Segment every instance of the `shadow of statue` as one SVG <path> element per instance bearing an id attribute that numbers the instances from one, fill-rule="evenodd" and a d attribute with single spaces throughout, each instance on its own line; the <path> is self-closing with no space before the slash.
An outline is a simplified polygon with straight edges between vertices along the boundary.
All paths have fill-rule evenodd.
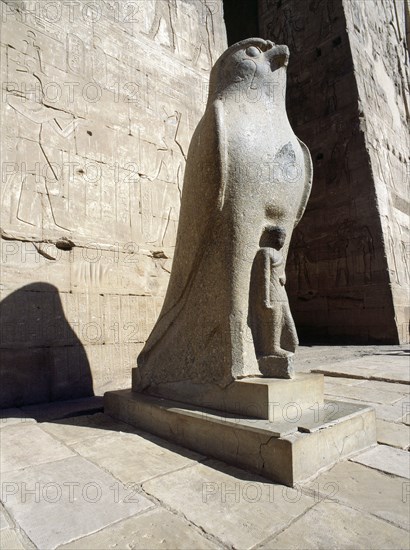
<path id="1" fill-rule="evenodd" d="M 21 406 L 52 401 L 75 399 L 94 395 L 91 372 L 85 349 L 65 317 L 58 289 L 52 285 L 41 281 L 24 286 L 13 292 L 0 302 L 0 408 Z"/>

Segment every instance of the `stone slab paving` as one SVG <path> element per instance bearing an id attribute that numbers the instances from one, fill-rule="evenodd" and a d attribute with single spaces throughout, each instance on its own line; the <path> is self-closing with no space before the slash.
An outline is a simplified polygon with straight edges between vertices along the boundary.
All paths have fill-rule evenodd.
<path id="1" fill-rule="evenodd" d="M 0 511 L 0 530 L 1 530 L 10 526 L 4 513 L 2 512 L 4 511 Z"/>
<path id="2" fill-rule="evenodd" d="M 27 416 L 21 409 L 17 408 L 11 408 L 9 409 L 0 409 L 0 429 L 9 426 L 13 424 L 30 423 L 36 423 L 35 419 Z"/>
<path id="3" fill-rule="evenodd" d="M 361 384 L 365 381 L 361 379 L 352 378 L 338 377 L 337 378 L 332 376 L 324 376 L 324 384 L 325 390 L 329 385 L 332 386 L 335 384 L 351 386 L 356 386 Z"/>
<path id="4" fill-rule="evenodd" d="M 122 434 L 110 434 L 96 438 L 88 439 L 71 446 L 77 453 L 87 458 L 102 468 L 110 472 L 118 479 L 124 483 L 133 484 L 138 484 L 149 479 L 197 463 L 195 461 L 206 458 L 196 453 L 173 445 L 153 436 L 146 434 L 146 436 Z"/>
<path id="5" fill-rule="evenodd" d="M 334 382 L 327 382 L 326 384 L 325 391 L 326 395 L 332 396 L 334 398 L 348 398 L 363 401 L 367 401 L 370 399 L 372 403 L 383 404 L 393 404 L 403 399 L 403 394 L 398 392 L 387 391 L 367 388 L 360 384 L 353 385 L 341 384 L 338 383 L 338 378 L 333 378 Z"/>
<path id="6" fill-rule="evenodd" d="M 168 443 L 147 434 L 116 432 L 104 428 L 114 428 L 114 421 L 101 415 L 62 420 L 61 428 L 71 446 L 66 448 L 76 456 L 30 466 L 25 469 L 4 473 L 3 481 L 18 485 L 8 485 L 9 491 L 17 486 L 17 494 L 3 494 L 6 508 L 23 532 L 6 527 L 7 548 L 31 548 L 30 539 L 38 548 L 54 548 L 65 544 L 73 548 L 229 548 L 252 548 L 259 545 L 280 544 L 271 548 L 292 547 L 292 537 L 304 531 L 305 522 L 310 523 L 313 511 L 317 506 L 319 517 L 332 517 L 332 509 L 321 506 L 322 495 L 327 496 L 326 505 L 336 488 L 335 498 L 343 497 L 341 504 L 349 510 L 340 512 L 341 519 L 333 528 L 334 548 L 359 547 L 366 539 L 370 548 L 380 548 L 386 537 L 398 548 L 405 547 L 407 533 L 402 529 L 406 522 L 403 479 L 387 475 L 365 466 L 351 462 L 340 464 L 304 488 L 289 489 L 213 460 L 197 463 L 193 456 L 187 459 L 185 450 L 179 449 L 181 463 L 173 461 L 178 448 L 169 449 Z M 64 491 L 70 482 L 78 482 L 80 488 L 95 481 L 104 493 L 98 502 L 86 502 L 81 492 L 75 502 L 71 502 L 67 491 L 58 502 L 49 502 L 55 496 L 56 484 Z M 119 512 L 115 500 L 121 476 L 137 485 L 122 487 L 127 501 Z M 149 456 L 160 457 L 167 465 L 160 474 L 156 468 L 150 471 Z M 323 540 L 322 548 L 327 548 L 332 541 L 315 519 L 318 540 Z M 40 495 L 27 495 L 24 503 L 22 497 L 23 482 L 28 490 L 39 484 Z M 92 454 L 91 460 L 101 460 L 99 466 L 77 455 L 77 451 Z M 350 536 L 343 531 L 343 517 L 349 521 Z M 137 480 L 153 474 L 157 477 L 139 485 Z M 33 425 L 40 430 L 49 430 L 51 423 Z M 135 463 L 139 464 L 134 475 L 127 474 L 127 468 L 132 468 Z M 365 528 L 359 528 L 359 518 L 363 515 Z M 21 423 L 21 436 L 26 435 L 27 427 Z M 83 432 L 88 422 L 93 435 Z M 51 484 L 43 497 L 43 490 L 47 483 Z M 100 426 L 101 438 L 94 435 Z M 3 433 L 17 428 L 10 425 Z M 63 437 L 57 429 L 54 436 Z M 53 435 L 44 432 L 52 441 Z M 382 504 L 375 506 L 378 497 Z M 141 475 L 146 467 L 148 474 Z M 91 485 L 89 497 L 93 498 Z"/>
<path id="7" fill-rule="evenodd" d="M 31 424 L 19 423 L 2 430 L 1 435 L 1 449 L 0 464 L 1 472 L 26 468 L 34 465 L 53 461 L 69 457 L 75 454 L 68 448 L 43 431 L 38 424 Z"/>
<path id="8" fill-rule="evenodd" d="M 359 388 L 365 388 L 372 392 L 373 390 L 390 392 L 403 394 L 401 395 L 410 397 L 410 387 L 408 384 L 387 382 L 383 381 L 369 380 L 349 379 L 354 382 L 361 387 Z M 340 378 L 335 379 L 335 377 L 329 377 L 335 382 L 340 383 Z"/>
<path id="9" fill-rule="evenodd" d="M 410 485 L 404 474 L 409 436 L 410 413 L 409 386 L 400 380 L 409 357 L 399 347 L 338 347 L 303 348 L 297 368 L 300 372 L 331 364 L 333 375 L 325 378 L 326 390 L 338 391 L 343 401 L 374 404 L 378 420 L 378 440 L 383 444 L 337 465 L 302 487 L 289 489 L 170 444 L 100 413 L 92 414 L 95 404 L 78 403 L 33 408 L 31 412 L 16 408 L 0 412 L 2 459 L 2 500 L 5 508 L 0 509 L 0 549 L 19 548 L 111 548 L 122 549 L 247 548 L 400 549 L 409 547 Z M 369 379 L 388 370 L 393 374 L 394 381 Z M 88 500 L 93 499 L 93 489 L 102 491 L 101 499 L 89 503 L 82 492 L 86 485 Z M 70 501 L 70 483 L 73 490 L 80 489 L 74 502 Z M 360 378 L 352 377 L 361 363 Z M 62 497 L 51 503 L 57 493 L 60 487 Z"/>
<path id="10" fill-rule="evenodd" d="M 323 366 L 342 364 L 343 362 L 358 359 L 363 360 L 363 364 L 366 366 L 370 356 L 376 362 L 393 363 L 402 362 L 407 353 L 407 346 L 380 346 L 374 345 L 364 346 L 360 345 L 356 346 L 334 346 L 300 345 L 295 358 L 295 369 L 300 372 L 308 372 L 312 369 Z"/>
<path id="11" fill-rule="evenodd" d="M 28 417 L 34 418 L 39 421 L 43 421 L 73 417 L 79 414 L 98 412 L 103 410 L 103 398 L 100 396 L 95 396 L 76 400 L 55 402 L 44 404 L 26 406 L 21 408 L 22 412 Z"/>
<path id="12" fill-rule="evenodd" d="M 105 436 L 110 433 L 138 433 L 138 430 L 130 425 L 112 418 L 102 413 L 97 413 L 92 415 L 87 415 L 50 422 L 41 423 L 41 428 L 62 442 L 69 446 L 89 438 Z"/>
<path id="13" fill-rule="evenodd" d="M 210 540 L 193 525 L 189 525 L 187 521 L 164 509 L 155 509 L 144 514 L 121 521 L 101 531 L 60 547 L 58 549 L 96 550 L 116 548 L 121 549 L 144 550 L 151 549 L 172 550 L 204 550 L 221 548 L 219 544 Z"/>
<path id="14" fill-rule="evenodd" d="M 381 405 L 375 404 L 376 418 L 382 419 L 387 421 L 396 422 L 402 422 L 406 424 L 410 424 L 410 402 L 409 397 L 404 397 L 393 404 L 389 404 Z M 369 400 L 371 400 L 371 394 L 369 394 Z"/>
<path id="15" fill-rule="evenodd" d="M 7 528 L 0 530 L 0 550 L 25 550 L 25 547 L 14 529 Z"/>
<path id="16" fill-rule="evenodd" d="M 352 509 L 335 502 L 322 502 L 307 511 L 300 519 L 269 541 L 257 548 L 267 550 L 306 550 L 310 549 L 335 550 L 369 550 L 407 550 L 409 545 L 408 532 L 366 513 Z"/>
<path id="17" fill-rule="evenodd" d="M 337 397 L 332 393 L 328 393 L 325 389 L 325 397 L 330 400 L 341 400 L 357 404 L 360 403 L 373 406 L 375 410 L 377 419 L 381 419 L 390 422 L 400 422 L 409 425 L 410 423 L 410 400 L 408 396 L 404 396 L 394 403 L 390 404 L 382 404 L 372 401 L 372 393 L 370 391 L 363 395 L 364 399 L 360 399 L 357 394 L 355 399 L 345 394 L 349 393 L 350 388 L 345 393 L 342 389 L 342 386 L 338 386 L 338 390 L 339 396 Z"/>
<path id="18" fill-rule="evenodd" d="M 153 496 L 166 506 L 179 511 L 190 521 L 205 531 L 213 534 L 226 545 L 240 549 L 254 546 L 273 533 L 284 527 L 316 503 L 314 498 L 297 490 L 270 483 L 261 478 L 232 467 L 226 467 L 220 462 L 211 460 L 205 463 L 144 483 L 143 488 L 146 493 Z"/>
<path id="19" fill-rule="evenodd" d="M 315 495 L 322 494 L 324 498 L 333 500 L 362 512 L 376 516 L 404 529 L 409 529 L 410 507 L 410 494 L 406 494 L 410 488 L 408 482 L 400 477 L 394 477 L 351 461 L 338 463 L 330 470 L 322 474 L 306 485 L 305 491 L 310 491 Z M 373 544 L 369 544 L 370 549 Z"/>
<path id="20" fill-rule="evenodd" d="M 337 377 L 341 376 L 345 377 L 402 383 L 403 384 L 410 384 L 410 358 L 408 354 L 403 351 L 402 355 L 399 354 L 395 355 L 383 354 L 379 356 L 374 355 L 332 363 L 330 362 L 323 366 L 317 367 L 312 366 L 312 372 L 319 372 L 326 375 Z"/>
<path id="21" fill-rule="evenodd" d="M 410 479 L 410 453 L 402 450 L 393 448 L 385 445 L 378 445 L 378 446 L 365 451 L 357 455 L 353 458 L 351 460 L 360 464 L 391 474 L 405 478 Z"/>
<path id="22" fill-rule="evenodd" d="M 402 423 L 389 422 L 378 418 L 376 422 L 377 430 L 377 440 L 379 443 L 405 450 L 409 449 L 410 445 L 410 427 Z"/>
<path id="23" fill-rule="evenodd" d="M 81 457 L 75 456 L 62 460 L 34 466 L 21 470 L 4 473 L 1 486 L 7 487 L 7 495 L 3 490 L 3 502 L 17 523 L 38 548 L 52 549 L 64 543 L 101 529 L 114 522 L 151 508 L 155 505 L 143 496 L 122 486 L 115 478 Z"/>

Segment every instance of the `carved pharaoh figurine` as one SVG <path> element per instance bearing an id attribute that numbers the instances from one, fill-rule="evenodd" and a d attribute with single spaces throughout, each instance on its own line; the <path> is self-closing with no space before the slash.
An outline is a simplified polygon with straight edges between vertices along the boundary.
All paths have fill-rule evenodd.
<path id="1" fill-rule="evenodd" d="M 172 396 L 172 389 L 188 381 L 192 384 L 215 384 L 223 388 L 236 379 L 249 376 L 291 376 L 289 357 L 295 349 L 297 339 L 283 287 L 285 265 L 292 231 L 302 216 L 310 193 L 312 174 L 311 158 L 308 149 L 295 135 L 289 123 L 285 106 L 286 71 L 289 55 L 288 47 L 258 38 L 251 38 L 233 45 L 222 54 L 211 71 L 209 97 L 205 113 L 194 134 L 189 149 L 183 189 L 177 240 L 170 281 L 161 314 L 138 359 L 138 368 L 134 370 L 133 389 L 152 391 L 161 386 L 161 394 Z M 263 362 L 262 371 L 258 362 L 259 328 L 262 321 L 250 321 L 258 308 L 248 302 L 259 299 L 251 283 L 252 264 L 260 254 L 269 256 L 272 300 L 276 292 L 283 302 L 268 315 L 271 328 L 277 325 L 275 314 L 282 319 L 284 337 L 277 343 L 277 332 L 273 334 L 271 355 L 278 357 L 279 363 L 272 369 Z M 262 237 L 269 227 L 280 228 L 269 252 L 260 252 Z"/>
<path id="2" fill-rule="evenodd" d="M 288 299 L 284 286 L 285 278 L 280 274 L 283 266 L 283 256 L 281 251 L 286 239 L 286 232 L 280 227 L 268 226 L 261 237 L 260 248 L 256 254 L 252 267 L 249 302 L 250 315 L 249 319 L 259 367 L 262 374 L 273 377 L 291 377 L 293 373 L 292 364 L 289 360 L 295 351 L 298 341 L 296 329 L 290 310 Z"/>

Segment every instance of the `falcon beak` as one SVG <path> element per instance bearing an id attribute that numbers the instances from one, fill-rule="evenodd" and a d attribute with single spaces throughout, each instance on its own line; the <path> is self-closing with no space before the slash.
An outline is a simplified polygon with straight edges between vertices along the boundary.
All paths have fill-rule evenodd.
<path id="1" fill-rule="evenodd" d="M 264 52 L 270 63 L 272 71 L 283 66 L 287 67 L 290 54 L 289 49 L 286 45 L 276 45 L 268 41 L 267 40 L 267 44 L 272 46 Z"/>

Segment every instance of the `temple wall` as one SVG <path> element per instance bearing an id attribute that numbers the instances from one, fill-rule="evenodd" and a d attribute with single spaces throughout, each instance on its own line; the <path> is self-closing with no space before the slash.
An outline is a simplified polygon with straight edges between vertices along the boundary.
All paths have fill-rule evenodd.
<path id="1" fill-rule="evenodd" d="M 0 408 L 84 396 L 130 385 L 130 372 L 160 310 L 171 270 L 186 156 L 191 135 L 205 108 L 210 67 L 227 46 L 222 0 L 78 0 L 70 2 L 1 0 L 2 139 L 1 143 Z M 291 55 L 288 76 L 287 107 L 294 132 L 310 147 L 314 165 L 313 192 L 305 215 L 294 234 L 287 269 L 289 299 L 302 340 L 395 343 L 408 340 L 409 253 L 408 188 L 409 169 L 407 123 L 409 112 L 406 79 L 406 24 L 403 0 L 258 0 L 260 36 L 289 45 Z M 231 29 L 242 12 L 230 14 Z"/>
<path id="2" fill-rule="evenodd" d="M 184 0 L 86 1 L 75 2 L 2 1 L 1 54 L 2 88 L 1 119 L 2 124 L 1 247 L 2 264 L 0 304 L 1 353 L 0 407 L 79 397 L 129 385 L 135 360 L 157 317 L 168 282 L 174 248 L 186 154 L 190 138 L 204 110 L 210 67 L 227 45 L 221 0 Z"/>
<path id="3" fill-rule="evenodd" d="M 291 55 L 288 73 L 287 108 L 294 131 L 310 148 L 314 166 L 313 192 L 305 214 L 294 234 L 287 266 L 288 292 L 298 331 L 302 338 L 325 342 L 368 343 L 372 342 L 397 343 L 407 339 L 408 314 L 405 310 L 406 294 L 408 298 L 408 250 L 406 182 L 406 136 L 403 75 L 405 55 L 404 42 L 403 1 L 368 2 L 333 0 L 284 0 L 279 4 L 270 0 L 260 0 L 259 5 L 260 35 L 289 46 Z"/>
<path id="4" fill-rule="evenodd" d="M 384 246 L 386 256 L 398 335 L 402 342 L 408 342 L 410 281 L 409 190 L 409 158 L 410 144 L 408 128 L 410 119 L 409 74 L 409 56 L 406 41 L 405 1 L 379 1 L 371 0 L 364 2 L 344 2 L 349 39 L 352 52 L 360 105 L 365 122 L 365 137 L 375 186 L 378 214 L 381 220 Z"/>

